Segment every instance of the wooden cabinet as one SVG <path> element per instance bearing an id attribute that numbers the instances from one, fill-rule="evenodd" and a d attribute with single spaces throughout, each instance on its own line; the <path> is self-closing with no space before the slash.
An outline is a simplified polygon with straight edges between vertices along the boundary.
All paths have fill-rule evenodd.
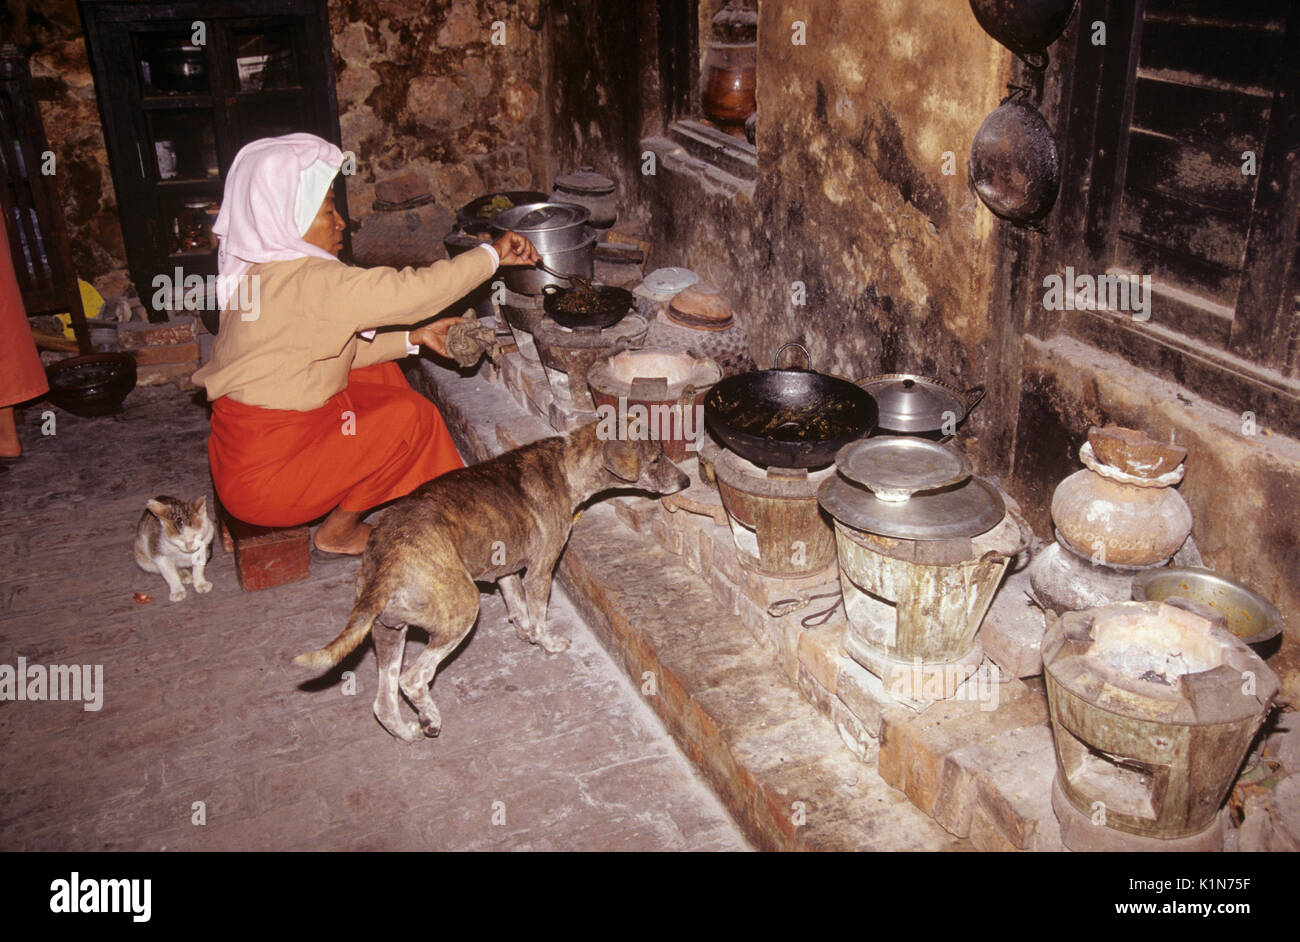
<path id="1" fill-rule="evenodd" d="M 231 0 L 161 3 L 79 0 L 121 219 L 131 277 L 151 317 L 164 319 L 169 298 L 160 307 L 156 276 L 206 277 L 216 273 L 216 240 L 210 230 L 221 200 L 225 174 L 241 146 L 258 138 L 305 130 L 339 144 L 336 92 L 326 7 L 323 0 Z M 346 214 L 345 191 L 340 181 L 335 188 L 340 211 Z M 184 303 L 188 311 L 197 298 L 192 293 Z M 209 311 L 214 300 L 208 297 L 202 303 Z"/>

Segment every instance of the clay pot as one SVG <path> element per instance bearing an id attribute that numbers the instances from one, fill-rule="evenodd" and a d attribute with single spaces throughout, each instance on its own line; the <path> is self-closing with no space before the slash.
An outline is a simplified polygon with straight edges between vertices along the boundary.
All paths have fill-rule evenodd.
<path id="1" fill-rule="evenodd" d="M 1132 566 L 1152 565 L 1168 559 L 1182 546 L 1192 528 L 1192 514 L 1178 491 L 1163 487 L 1142 487 L 1110 481 L 1089 470 L 1081 470 L 1068 477 L 1055 490 L 1051 506 L 1052 517 L 1061 535 L 1079 552 L 1105 565 Z"/>
<path id="2" fill-rule="evenodd" d="M 702 106 L 706 116 L 719 124 L 740 129 L 756 108 L 756 50 L 757 12 L 737 2 L 730 2 L 712 20 L 713 40 L 702 67 L 700 89 Z"/>
<path id="3" fill-rule="evenodd" d="M 583 166 L 577 171 L 556 179 L 549 199 L 554 202 L 570 203 L 586 207 L 589 211 L 588 225 L 600 229 L 609 229 L 617 221 L 618 211 L 614 181 L 597 173 L 589 166 Z"/>

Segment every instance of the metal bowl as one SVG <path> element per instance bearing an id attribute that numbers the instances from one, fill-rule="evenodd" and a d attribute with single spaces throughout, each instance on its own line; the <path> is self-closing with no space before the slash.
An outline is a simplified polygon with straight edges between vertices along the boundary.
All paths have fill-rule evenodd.
<path id="1" fill-rule="evenodd" d="M 1283 629 L 1283 617 L 1274 605 L 1258 593 L 1209 569 L 1189 567 L 1185 568 L 1160 568 L 1147 571 L 1134 578 L 1131 595 L 1135 601 L 1163 601 L 1175 597 L 1184 598 L 1208 607 L 1225 617 L 1230 631 L 1247 644 L 1257 646 L 1277 636 Z"/>
<path id="2" fill-rule="evenodd" d="M 137 373 L 134 357 L 123 353 L 101 353 L 68 358 L 50 365 L 46 371 L 50 389 L 47 397 L 57 405 L 76 415 L 91 417 L 108 415 L 118 412 L 124 399 L 136 387 Z"/>

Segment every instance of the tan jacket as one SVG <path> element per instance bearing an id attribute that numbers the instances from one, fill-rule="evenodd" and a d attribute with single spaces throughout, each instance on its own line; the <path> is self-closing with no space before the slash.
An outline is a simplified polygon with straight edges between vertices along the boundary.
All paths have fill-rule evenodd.
<path id="1" fill-rule="evenodd" d="M 409 326 L 429 318 L 470 292 L 495 272 L 492 254 L 484 251 L 469 251 L 453 260 L 440 260 L 423 269 L 355 268 L 333 260 L 312 257 L 252 265 L 246 276 L 255 288 L 251 313 L 223 309 L 211 360 L 194 374 L 193 382 L 206 388 L 209 401 L 225 396 L 243 404 L 274 409 L 304 411 L 315 409 L 346 387 L 349 370 L 407 357 L 406 331 L 378 332 L 372 342 L 358 337 L 358 331 L 398 325 Z"/>

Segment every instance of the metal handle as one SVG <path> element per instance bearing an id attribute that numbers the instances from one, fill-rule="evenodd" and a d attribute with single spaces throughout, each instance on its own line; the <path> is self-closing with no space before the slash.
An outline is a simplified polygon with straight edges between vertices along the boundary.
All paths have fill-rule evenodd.
<path id="1" fill-rule="evenodd" d="M 1027 52 L 1018 55 L 1025 64 L 1036 71 L 1042 71 L 1046 69 L 1049 63 L 1048 53 L 1044 52 Z"/>
<path id="2" fill-rule="evenodd" d="M 986 390 L 983 385 L 977 385 L 966 391 L 965 396 L 967 401 L 966 408 L 968 414 L 985 396 Z"/>
<path id="3" fill-rule="evenodd" d="M 558 293 L 562 290 L 559 286 L 549 283 L 542 286 L 542 290 L 545 295 L 550 295 Z"/>
<path id="4" fill-rule="evenodd" d="M 811 359 L 809 351 L 803 344 L 796 342 L 788 342 L 779 348 L 773 359 L 773 369 L 779 369 L 779 363 L 780 357 L 784 350 L 790 347 L 797 347 L 805 354 L 805 365 L 802 369 L 806 371 L 811 370 Z"/>

